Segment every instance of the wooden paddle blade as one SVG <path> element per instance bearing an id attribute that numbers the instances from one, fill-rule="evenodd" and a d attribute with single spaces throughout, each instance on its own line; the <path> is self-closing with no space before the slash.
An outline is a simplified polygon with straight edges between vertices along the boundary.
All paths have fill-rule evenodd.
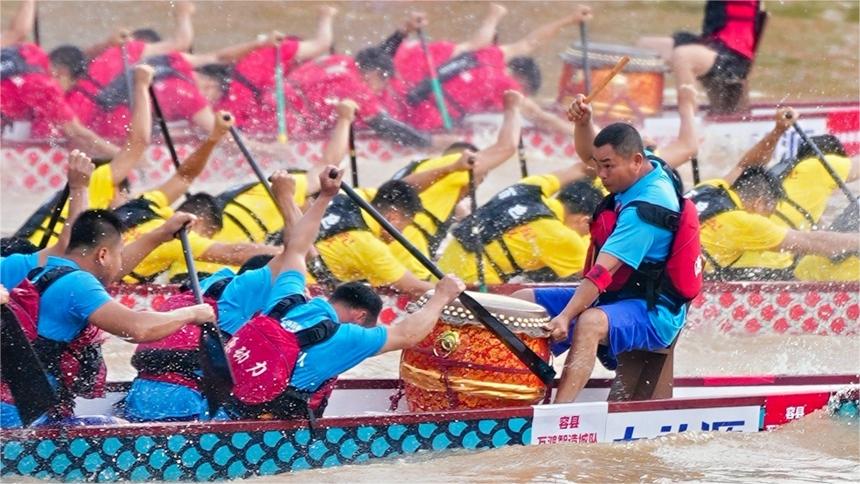
<path id="1" fill-rule="evenodd" d="M 206 396 L 208 403 L 211 419 L 217 410 L 227 399 L 232 391 L 234 381 L 220 333 L 212 324 L 206 324 L 201 327 L 199 349 L 200 365 L 203 373 L 203 377 L 200 383 L 202 393 Z"/>
<path id="2" fill-rule="evenodd" d="M 0 310 L 2 314 L 2 327 L 0 331 L 0 377 L 8 384 L 24 427 L 29 425 L 59 403 L 58 396 L 50 384 L 45 371 L 24 332 L 11 310 L 5 304 Z"/>
<path id="3" fill-rule="evenodd" d="M 474 314 L 476 318 L 500 339 L 526 366 L 531 371 L 547 386 L 552 385 L 556 372 L 552 367 L 535 353 L 506 326 L 497 319 L 476 300 L 464 292 L 459 295 L 459 299 L 464 307 Z"/>

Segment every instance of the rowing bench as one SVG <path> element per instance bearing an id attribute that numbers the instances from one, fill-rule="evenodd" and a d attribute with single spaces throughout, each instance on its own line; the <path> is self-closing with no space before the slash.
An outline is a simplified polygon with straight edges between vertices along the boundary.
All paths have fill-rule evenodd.
<path id="1" fill-rule="evenodd" d="M 674 373 L 673 368 L 674 350 L 677 338 L 667 349 L 649 351 L 637 350 L 617 355 L 618 365 L 616 369 L 616 376 L 611 385 L 608 401 L 631 401 L 661 399 L 669 399 L 673 397 L 673 387 Z"/>

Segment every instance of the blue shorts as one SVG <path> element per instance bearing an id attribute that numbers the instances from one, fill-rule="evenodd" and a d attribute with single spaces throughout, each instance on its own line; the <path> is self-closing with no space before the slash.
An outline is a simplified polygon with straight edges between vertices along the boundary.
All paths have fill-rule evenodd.
<path id="1" fill-rule="evenodd" d="M 668 347 L 656 333 L 650 321 L 646 301 L 639 299 L 628 299 L 606 304 L 599 304 L 595 306 L 606 314 L 609 322 L 608 346 L 600 345 L 598 349 L 597 356 L 605 367 L 610 370 L 614 370 L 617 366 L 616 355 L 634 350 L 654 350 Z M 544 307 L 552 318 L 557 316 L 564 308 L 575 292 L 575 288 L 539 288 L 533 290 L 536 303 Z M 568 333 L 567 341 L 552 343 L 552 352 L 557 356 L 569 349 L 572 343 L 573 330 L 576 320 L 572 320 Z"/>
<path id="2" fill-rule="evenodd" d="M 208 405 L 204 396 L 199 392 L 183 385 L 151 380 L 138 377 L 134 381 L 123 402 L 121 416 L 133 422 L 152 421 L 173 421 L 204 420 L 208 419 Z"/>

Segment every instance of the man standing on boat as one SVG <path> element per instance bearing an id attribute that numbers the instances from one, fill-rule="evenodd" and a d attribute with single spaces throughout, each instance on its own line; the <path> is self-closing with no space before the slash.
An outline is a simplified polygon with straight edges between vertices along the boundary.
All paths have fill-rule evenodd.
<path id="1" fill-rule="evenodd" d="M 591 227 L 592 242 L 583 281 L 576 290 L 552 288 L 535 291 L 535 300 L 546 307 L 554 318 L 549 325 L 554 341 L 566 340 L 572 332 L 571 346 L 554 402 L 573 402 L 590 377 L 599 345 L 611 368 L 616 354 L 635 350 L 653 350 L 665 348 L 672 344 L 685 322 L 690 288 L 697 293 L 702 281 L 697 251 L 690 257 L 679 257 L 677 240 L 687 241 L 698 250 L 698 229 L 692 204 L 683 202 L 679 194 L 680 188 L 661 160 L 645 152 L 639 133 L 630 125 L 619 123 L 609 125 L 595 136 L 591 120 L 591 108 L 580 94 L 568 110 L 568 117 L 575 124 L 574 137 L 583 159 L 596 165 L 597 173 L 610 195 L 600 206 Z M 674 217 L 674 226 L 667 222 Z"/>

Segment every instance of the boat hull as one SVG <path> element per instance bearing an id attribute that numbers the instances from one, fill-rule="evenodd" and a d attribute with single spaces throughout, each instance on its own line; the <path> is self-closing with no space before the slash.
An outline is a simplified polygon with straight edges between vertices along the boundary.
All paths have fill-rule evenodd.
<path id="1" fill-rule="evenodd" d="M 807 415 L 824 407 L 839 388 L 855 380 L 856 376 L 808 378 L 807 385 L 791 385 L 794 380 L 769 377 L 740 379 L 698 379 L 699 385 L 719 390 L 712 396 L 620 403 L 594 402 L 502 409 L 405 414 L 389 413 L 367 416 L 349 416 L 320 419 L 312 429 L 306 421 L 273 421 L 141 424 L 86 427 L 2 430 L 0 455 L 1 476 L 24 476 L 69 481 L 95 480 L 102 481 L 208 481 L 270 475 L 307 469 L 352 464 L 427 451 L 438 452 L 455 449 L 493 449 L 512 445 L 615 442 L 657 437 L 671 433 L 690 431 L 754 432 L 770 428 Z M 388 383 L 381 390 L 393 390 Z M 354 391 L 363 391 L 360 384 Z"/>

